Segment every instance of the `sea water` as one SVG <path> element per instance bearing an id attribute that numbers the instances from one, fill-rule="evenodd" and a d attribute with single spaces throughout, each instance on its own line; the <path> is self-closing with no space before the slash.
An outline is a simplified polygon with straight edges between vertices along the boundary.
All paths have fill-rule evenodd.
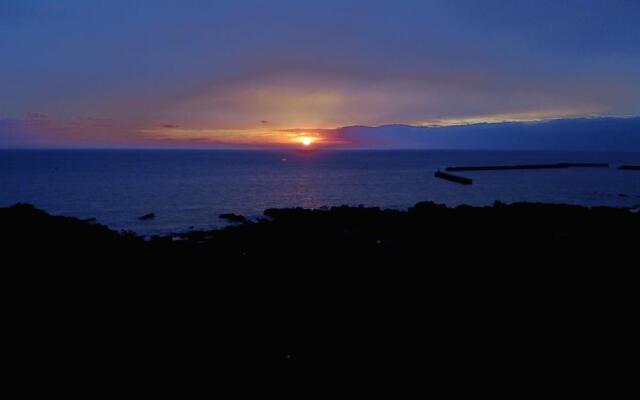
<path id="1" fill-rule="evenodd" d="M 300 207 L 313 208 L 346 204 L 405 209 L 418 202 L 429 200 L 450 205 L 488 205 L 498 200 L 508 203 L 522 201 L 629 207 L 640 205 L 640 172 L 616 170 L 618 164 L 640 164 L 640 153 L 530 152 L 498 151 L 268 151 L 179 150 L 1 150 L 0 155 L 0 207 L 18 203 L 30 203 L 52 214 L 91 218 L 118 230 L 131 230 L 147 235 L 225 226 L 218 214 L 231 212 L 257 218 L 269 207 Z M 603 162 L 611 164 L 611 168 L 580 168 L 537 170 L 462 172 L 458 174 L 474 179 L 473 185 L 465 186 L 438 179 L 433 176 L 436 170 L 458 165 L 489 165 L 557 162 Z M 139 216 L 152 212 L 157 216 L 150 220 L 139 220 Z"/>

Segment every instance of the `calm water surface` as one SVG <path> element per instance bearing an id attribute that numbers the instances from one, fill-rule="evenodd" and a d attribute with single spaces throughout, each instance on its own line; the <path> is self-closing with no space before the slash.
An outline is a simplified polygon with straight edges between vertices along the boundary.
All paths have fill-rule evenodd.
<path id="1" fill-rule="evenodd" d="M 131 229 L 142 234 L 165 233 L 225 225 L 217 216 L 225 211 L 256 217 L 269 207 L 319 207 L 324 205 L 361 204 L 403 209 L 423 200 L 432 200 L 453 206 L 462 204 L 485 205 L 500 200 L 505 202 L 524 201 L 557 202 L 587 205 L 632 206 L 640 204 L 640 173 L 614 169 L 581 169 L 473 172 L 460 173 L 474 179 L 474 185 L 462 186 L 437 179 L 432 176 L 437 169 L 455 165 L 479 165 L 523 163 L 579 162 L 609 162 L 613 167 L 623 163 L 640 164 L 640 153 L 405 151 L 350 151 L 328 152 L 161 150 L 30 150 L 0 151 L 0 207 L 20 202 L 31 203 L 51 213 L 86 218 L 93 217 L 115 229 Z M 153 211 L 157 217 L 149 221 L 139 221 L 136 217 Z"/>

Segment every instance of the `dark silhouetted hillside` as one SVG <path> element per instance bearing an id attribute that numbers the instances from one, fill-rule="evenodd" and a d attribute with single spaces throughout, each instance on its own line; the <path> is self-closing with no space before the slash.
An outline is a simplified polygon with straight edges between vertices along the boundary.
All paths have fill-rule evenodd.
<path id="1" fill-rule="evenodd" d="M 90 382 L 94 373 L 116 368 L 122 373 L 178 379 L 203 376 L 213 364 L 277 375 L 285 383 L 316 370 L 374 371 L 422 370 L 445 387 L 462 379 L 475 387 L 535 386 L 540 392 L 551 389 L 556 378 L 539 380 L 540 375 L 561 377 L 564 384 L 576 384 L 587 376 L 605 382 L 626 372 L 615 356 L 627 351 L 633 340 L 637 248 L 640 234 L 640 216 L 628 210 L 544 204 L 521 204 L 450 208 L 425 201 L 405 211 L 358 207 L 336 207 L 324 210 L 269 209 L 260 222 L 247 222 L 220 230 L 144 239 L 73 218 L 55 217 L 25 204 L 0 210 L 1 238 L 9 304 L 4 320 L 14 370 L 30 371 L 53 382 L 65 371 Z"/>

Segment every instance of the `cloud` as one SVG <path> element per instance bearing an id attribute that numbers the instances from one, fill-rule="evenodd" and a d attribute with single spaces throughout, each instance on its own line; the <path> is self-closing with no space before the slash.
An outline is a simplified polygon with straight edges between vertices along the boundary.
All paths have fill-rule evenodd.
<path id="1" fill-rule="evenodd" d="M 611 114 L 625 104 L 633 104 L 629 97 L 631 88 L 614 81 L 594 80 L 589 77 L 555 77 L 551 79 L 524 80 L 520 77 L 500 74 L 490 70 L 455 68 L 449 70 L 427 69 L 420 71 L 382 71 L 362 70 L 282 67 L 271 70 L 256 70 L 202 84 L 178 97 L 164 108 L 183 126 L 207 129 L 247 129 L 264 128 L 267 121 L 270 129 L 303 128 L 311 127 L 324 129 L 353 125 L 368 125 L 373 126 L 391 124 L 423 125 L 442 124 L 448 121 L 484 121 L 497 122 L 518 115 L 525 119 L 538 119 Z"/>
<path id="2" fill-rule="evenodd" d="M 76 117 L 64 119 L 55 119 L 44 113 L 34 112 L 28 112 L 21 118 L 0 118 L 0 146 L 5 147 L 72 147 L 85 146 L 89 147 L 117 145 L 122 145 L 128 142 L 137 143 L 132 128 L 120 125 L 113 119 L 97 117 Z"/>
<path id="3" fill-rule="evenodd" d="M 29 128 L 25 125 L 23 120 L 12 118 L 4 118 L 0 117 L 0 147 L 20 147 L 32 145 L 36 143 L 35 137 Z"/>
<path id="4" fill-rule="evenodd" d="M 518 122 L 484 123 L 457 126 L 435 127 L 420 127 L 401 125 L 394 125 L 375 127 L 354 126 L 325 131 L 321 134 L 331 136 L 352 144 L 354 147 L 392 149 L 412 148 L 419 149 L 458 149 L 481 150 L 563 150 L 586 151 L 640 151 L 640 117 L 626 118 L 609 118 L 586 118 L 562 119 L 534 122 Z"/>
<path id="5" fill-rule="evenodd" d="M 301 137 L 311 137 L 316 148 L 341 149 L 365 148 L 370 149 L 465 149 L 488 150 L 569 150 L 592 151 L 640 151 L 640 117 L 599 117 L 529 121 L 482 123 L 466 123 L 462 125 L 429 126 L 394 125 L 372 126 L 352 126 L 330 129 L 304 127 L 273 130 L 256 129 L 248 130 L 220 130 L 183 128 L 169 131 L 161 128 L 142 129 L 137 136 L 139 142 L 149 146 L 199 147 L 263 148 L 300 147 Z"/>
<path id="6" fill-rule="evenodd" d="M 45 128 L 51 125 L 51 120 L 47 114 L 34 112 L 27 112 L 24 117 L 23 120 L 24 125 L 30 128 L 38 129 L 39 128 Z"/>

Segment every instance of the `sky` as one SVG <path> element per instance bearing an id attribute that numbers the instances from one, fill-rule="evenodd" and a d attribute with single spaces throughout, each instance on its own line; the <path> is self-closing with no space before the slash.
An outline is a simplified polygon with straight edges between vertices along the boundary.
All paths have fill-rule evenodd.
<path id="1" fill-rule="evenodd" d="M 387 124 L 429 128 L 416 131 L 427 134 L 438 127 L 474 124 L 640 115 L 640 0 L 275 0 L 57 0 L 0 0 L 0 147 L 269 147 L 300 146 L 304 141 L 319 147 L 375 147 L 377 141 L 362 133 L 355 140 L 344 127 L 369 125 L 372 137 L 386 131 L 385 147 L 415 146 L 399 139 L 407 129 L 383 129 Z"/>

